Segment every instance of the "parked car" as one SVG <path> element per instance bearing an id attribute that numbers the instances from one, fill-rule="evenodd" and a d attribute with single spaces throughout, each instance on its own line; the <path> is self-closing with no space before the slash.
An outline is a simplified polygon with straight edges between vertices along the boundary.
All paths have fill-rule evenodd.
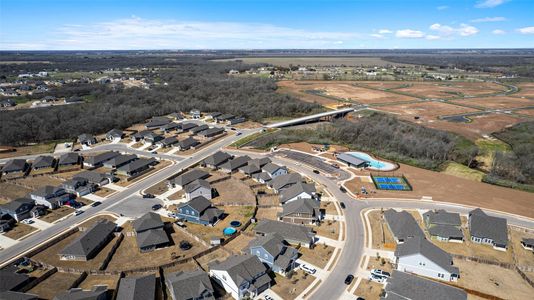
<path id="1" fill-rule="evenodd" d="M 301 264 L 300 267 L 302 270 L 312 275 L 316 273 L 316 269 L 313 268 L 304 264 Z"/>
<path id="2" fill-rule="evenodd" d="M 85 211 L 80 210 L 76 210 L 74 214 L 76 216 L 82 215 L 81 214 Z"/>
<path id="3" fill-rule="evenodd" d="M 379 269 L 372 269 L 371 272 L 371 274 L 378 276 L 380 276 L 388 278 L 390 277 L 390 273 Z"/>
<path id="4" fill-rule="evenodd" d="M 343 203 L 345 202 L 340 202 L 340 207 L 343 209 L 347 208 L 345 207 L 347 206 Z"/>
<path id="5" fill-rule="evenodd" d="M 314 168 L 313 173 L 318 174 L 320 174 L 320 171 L 319 171 L 315 169 Z"/>
<path id="6" fill-rule="evenodd" d="M 182 228 L 188 227 L 186 225 L 186 224 L 180 221 L 176 221 L 178 222 L 175 222 L 177 226 L 178 226 Z"/>
<path id="7" fill-rule="evenodd" d="M 341 192 L 346 193 L 347 192 L 346 188 L 345 188 L 342 186 L 340 186 L 339 189 Z"/>
<path id="8" fill-rule="evenodd" d="M 143 198 L 154 198 L 156 197 L 152 194 L 148 193 L 147 194 L 143 194 Z"/>
<path id="9" fill-rule="evenodd" d="M 369 280 L 372 281 L 379 283 L 384 283 L 386 281 L 386 277 L 379 276 L 372 274 L 369 276 Z"/>
<path id="10" fill-rule="evenodd" d="M 96 207 L 102 204 L 102 202 L 98 201 L 97 201 L 92 204 L 91 205 L 92 207 Z"/>
<path id="11" fill-rule="evenodd" d="M 339 169 L 339 165 L 335 163 L 331 164 L 332 167 Z"/>
<path id="12" fill-rule="evenodd" d="M 235 131 L 237 129 L 233 127 L 229 128 L 233 131 Z"/>
<path id="13" fill-rule="evenodd" d="M 264 296 L 265 300 L 274 300 L 274 298 L 269 295 L 266 295 Z"/>
<path id="14" fill-rule="evenodd" d="M 236 136 L 240 136 L 242 133 L 241 132 L 237 132 L 236 135 Z"/>
<path id="15" fill-rule="evenodd" d="M 161 207 L 162 209 L 162 205 L 158 204 L 156 204 L 152 206 L 152 210 L 154 210 L 155 211 L 160 209 Z"/>
<path id="16" fill-rule="evenodd" d="M 33 220 L 29 219 L 25 219 L 21 221 L 21 223 L 26 224 L 31 224 L 35 223 Z"/>
<path id="17" fill-rule="evenodd" d="M 347 285 L 350 285 L 354 278 L 355 277 L 351 274 L 349 274 L 345 279 L 344 283 Z"/>

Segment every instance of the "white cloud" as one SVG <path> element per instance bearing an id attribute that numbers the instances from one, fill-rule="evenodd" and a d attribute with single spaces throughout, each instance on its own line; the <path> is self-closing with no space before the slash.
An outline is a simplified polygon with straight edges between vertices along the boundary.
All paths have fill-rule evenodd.
<path id="1" fill-rule="evenodd" d="M 522 34 L 534 34 L 534 26 L 530 26 L 532 27 L 526 27 L 517 29 L 517 31 L 521 33 Z"/>
<path id="2" fill-rule="evenodd" d="M 437 40 L 441 39 L 441 37 L 436 35 L 427 35 L 424 37 L 428 40 Z"/>
<path id="3" fill-rule="evenodd" d="M 384 35 L 380 34 L 370 34 L 370 36 L 376 38 L 380 39 L 384 38 Z"/>
<path id="4" fill-rule="evenodd" d="M 508 1 L 509 0 L 481 0 L 480 2 L 479 0 L 475 6 L 477 8 L 492 8 L 500 5 Z"/>
<path id="5" fill-rule="evenodd" d="M 451 37 L 455 35 L 465 36 L 469 36 L 477 34 L 479 31 L 476 27 L 469 25 L 465 24 L 461 24 L 460 27 L 456 27 L 456 28 L 446 25 L 438 24 L 440 23 L 434 23 L 436 24 L 432 24 L 429 28 L 432 30 L 437 32 L 440 36 L 441 37 Z"/>
<path id="6" fill-rule="evenodd" d="M 464 24 L 461 24 L 459 29 L 458 30 L 459 34 L 462 36 L 469 36 L 477 34 L 479 31 L 476 27 Z"/>
<path id="7" fill-rule="evenodd" d="M 429 28 L 434 31 L 438 32 L 441 36 L 445 36 L 445 37 L 453 35 L 455 31 L 455 29 L 450 26 L 444 25 L 438 24 L 440 23 L 434 23 L 436 24 L 432 24 Z"/>
<path id="8" fill-rule="evenodd" d="M 508 20 L 504 17 L 486 17 L 484 18 L 480 18 L 471 20 L 471 22 L 475 23 L 492 22 L 500 22 Z"/>
<path id="9" fill-rule="evenodd" d="M 443 5 L 436 7 L 437 10 L 445 10 L 449 8 L 449 6 Z"/>
<path id="10" fill-rule="evenodd" d="M 498 35 L 502 35 L 507 33 L 503 30 L 499 29 L 496 29 L 492 31 L 492 34 Z"/>
<path id="11" fill-rule="evenodd" d="M 424 33 L 421 31 L 409 29 L 404 29 L 402 30 L 397 30 L 395 36 L 399 38 L 422 38 L 424 37 Z"/>
<path id="12" fill-rule="evenodd" d="M 390 34 L 394 32 L 388 29 L 381 29 L 377 32 L 380 34 Z"/>

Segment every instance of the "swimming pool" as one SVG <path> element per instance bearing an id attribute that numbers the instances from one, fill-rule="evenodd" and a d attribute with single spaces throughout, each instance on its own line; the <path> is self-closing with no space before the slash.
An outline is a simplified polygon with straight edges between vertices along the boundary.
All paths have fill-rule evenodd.
<path id="1" fill-rule="evenodd" d="M 396 169 L 396 165 L 393 164 L 393 163 L 382 161 L 377 160 L 372 157 L 366 153 L 362 152 L 348 152 L 346 153 L 350 155 L 360 159 L 369 162 L 369 164 L 368 169 L 372 169 L 382 171 L 390 171 Z"/>
<path id="2" fill-rule="evenodd" d="M 226 227 L 225 229 L 224 227 L 223 233 L 224 235 L 229 236 L 234 234 L 238 231 L 235 228 L 231 227 Z"/>

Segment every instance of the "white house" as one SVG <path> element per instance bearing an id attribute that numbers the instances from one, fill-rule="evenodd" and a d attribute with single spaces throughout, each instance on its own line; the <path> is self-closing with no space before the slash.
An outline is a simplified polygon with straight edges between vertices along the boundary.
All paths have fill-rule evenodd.
<path id="1" fill-rule="evenodd" d="M 423 276 L 445 281 L 456 281 L 459 277 L 460 273 L 458 268 L 453 265 L 453 261 L 451 255 L 422 237 L 415 237 L 411 238 L 408 238 L 403 244 L 398 244 L 395 253 L 397 270 L 404 272 L 414 273 Z"/>
<path id="2" fill-rule="evenodd" d="M 283 190 L 280 194 L 280 204 L 284 204 L 300 199 L 314 199 L 316 194 L 316 190 L 314 184 L 298 183 L 288 188 Z"/>
<path id="3" fill-rule="evenodd" d="M 281 166 L 271 163 L 269 163 L 262 167 L 262 170 L 268 174 L 269 174 L 270 177 L 274 179 L 275 178 L 278 176 L 283 175 L 288 173 L 288 171 L 286 167 L 285 166 Z"/>

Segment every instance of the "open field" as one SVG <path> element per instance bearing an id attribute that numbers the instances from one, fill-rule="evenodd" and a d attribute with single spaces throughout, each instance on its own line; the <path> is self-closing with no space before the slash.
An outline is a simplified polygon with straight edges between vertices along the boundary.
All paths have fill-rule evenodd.
<path id="1" fill-rule="evenodd" d="M 313 226 L 313 230 L 317 233 L 317 235 L 323 236 L 332 239 L 337 240 L 339 236 L 340 232 L 340 225 L 338 221 L 326 220 L 319 225 L 321 226 Z"/>
<path id="2" fill-rule="evenodd" d="M 321 201 L 321 203 L 320 208 L 325 210 L 325 214 L 332 215 L 338 215 L 338 213 L 336 209 L 335 203 L 331 201 Z"/>
<path id="3" fill-rule="evenodd" d="M 145 190 L 145 193 L 149 193 L 155 195 L 160 195 L 167 191 L 168 191 L 168 187 L 167 180 L 165 180 L 160 182 Z"/>
<path id="4" fill-rule="evenodd" d="M 467 96 L 477 96 L 496 93 L 505 91 L 506 87 L 490 82 L 449 82 L 402 82 L 406 87 L 397 88 L 395 91 L 411 94 L 423 98 L 436 98 L 443 99 Z"/>
<path id="5" fill-rule="evenodd" d="M 520 83 L 516 85 L 520 90 L 519 92 L 512 94 L 515 96 L 519 97 L 523 97 L 527 98 L 534 99 L 534 82 L 530 82 L 526 83 Z"/>
<path id="6" fill-rule="evenodd" d="M 68 215 L 76 211 L 72 208 L 67 206 L 63 206 L 59 208 L 54 210 L 47 210 L 47 214 L 43 216 L 41 216 L 40 220 L 47 222 L 52 223 L 59 219 Z"/>
<path id="7" fill-rule="evenodd" d="M 0 192 L 1 190 L 0 199 L 0 204 L 3 204 L 9 202 L 7 199 L 14 200 L 14 199 L 23 197 L 29 193 L 33 191 L 32 189 L 13 184 L 14 183 L 6 182 L 0 182 Z"/>
<path id="8" fill-rule="evenodd" d="M 325 57 L 284 57 L 242 57 L 227 59 L 218 59 L 213 61 L 235 61 L 239 60 L 249 64 L 260 63 L 265 63 L 279 66 L 288 67 L 291 65 L 316 66 L 337 66 L 341 65 L 350 66 L 379 66 L 408 65 L 406 64 L 402 64 L 386 61 L 378 57 L 363 57 L 359 56 L 347 57 L 331 57 L 333 56 Z"/>
<path id="9" fill-rule="evenodd" d="M 482 172 L 454 162 L 449 162 L 443 173 L 455 176 L 480 182 L 484 176 L 484 172 Z"/>
<path id="10" fill-rule="evenodd" d="M 272 290 L 283 299 L 294 299 L 304 291 L 315 279 L 315 277 L 306 273 L 301 270 L 296 270 L 290 279 L 275 273 L 274 281 L 277 283 L 271 287 Z"/>
<path id="11" fill-rule="evenodd" d="M 382 212 L 378 210 L 375 210 L 368 213 L 368 218 L 370 223 L 372 234 L 372 248 L 379 249 L 394 250 L 396 244 L 392 234 L 384 220 Z"/>
<path id="12" fill-rule="evenodd" d="M 466 113 L 477 112 L 477 109 L 470 108 L 441 102 L 418 102 L 420 103 L 415 103 L 392 105 L 393 106 L 380 107 L 381 111 L 389 112 L 394 114 L 398 114 L 402 118 L 414 119 L 414 117 L 418 117 L 422 119 L 433 119 L 439 116 L 461 114 Z"/>
<path id="13" fill-rule="evenodd" d="M 27 293 L 34 294 L 38 295 L 40 299 L 53 299 L 55 295 L 65 291 L 75 282 L 79 275 L 75 274 L 56 272 L 48 278 L 37 285 L 28 291 Z"/>
<path id="14" fill-rule="evenodd" d="M 530 106 L 534 106 L 534 101 L 532 100 L 513 97 L 500 96 L 498 97 L 471 98 L 461 100 L 457 100 L 451 101 L 453 103 L 478 106 L 489 109 L 505 109 L 525 107 Z"/>
<path id="15" fill-rule="evenodd" d="M 321 268 L 325 268 L 325 267 L 333 253 L 334 247 L 329 246 L 324 244 L 317 244 L 313 249 L 305 248 L 307 247 L 302 247 L 297 250 L 301 253 L 300 259 L 301 259 L 316 266 Z"/>
<path id="16" fill-rule="evenodd" d="M 16 157 L 20 156 L 38 154 L 45 153 L 49 153 L 53 152 L 54 148 L 55 148 L 56 142 L 47 142 L 49 143 L 44 143 L 32 145 L 28 146 L 16 147 L 16 151 L 10 152 L 0 153 L 0 158 Z"/>
<path id="17" fill-rule="evenodd" d="M 514 111 L 515 113 L 525 115 L 534 117 L 534 109 L 524 109 L 522 110 L 518 110 Z"/>
<path id="18" fill-rule="evenodd" d="M 249 253 L 245 250 L 247 250 L 249 244 L 255 237 L 251 235 L 241 234 L 239 236 L 234 239 L 224 246 L 225 248 L 235 254 L 243 254 L 241 253 L 243 250 L 243 253 Z"/>
<path id="19" fill-rule="evenodd" d="M 369 262 L 367 266 L 367 270 L 378 269 L 391 273 L 394 268 L 393 264 L 392 263 L 389 259 L 374 257 L 370 257 Z"/>
<path id="20" fill-rule="evenodd" d="M 232 204 L 247 205 L 251 206 L 255 205 L 255 198 L 254 194 L 248 185 L 239 180 L 232 177 L 232 178 L 213 184 L 212 188 L 216 190 L 219 196 L 212 199 L 212 202 L 215 206 L 227 204 Z"/>

